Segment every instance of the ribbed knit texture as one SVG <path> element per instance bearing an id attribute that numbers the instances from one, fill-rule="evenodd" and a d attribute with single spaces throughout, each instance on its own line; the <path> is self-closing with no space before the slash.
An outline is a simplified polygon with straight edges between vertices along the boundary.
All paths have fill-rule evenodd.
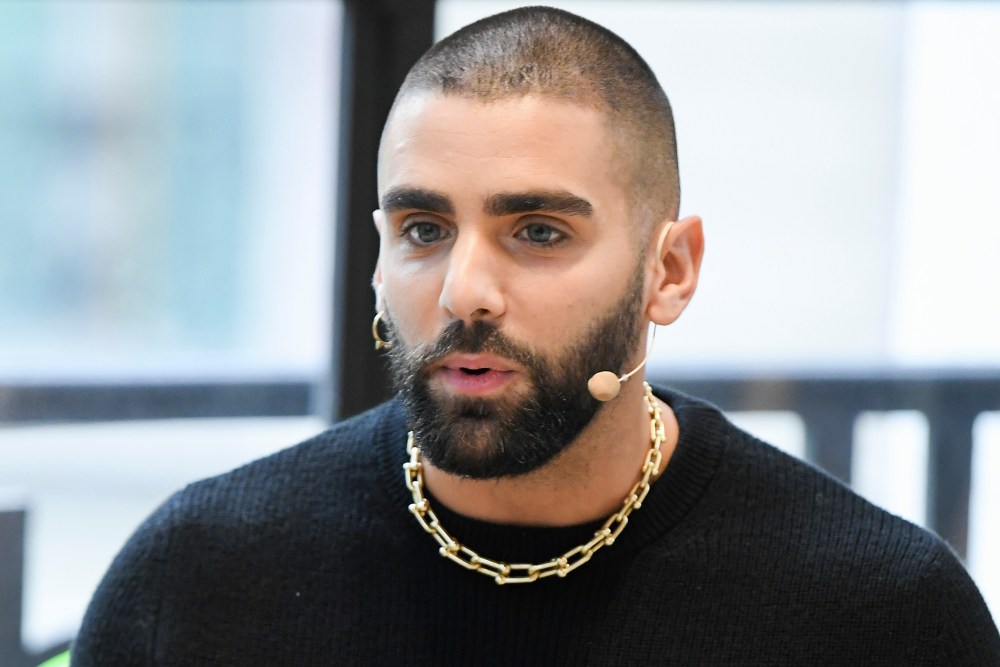
<path id="1" fill-rule="evenodd" d="M 833 479 L 736 429 L 714 408 L 674 392 L 656 390 L 676 411 L 682 436 L 668 467 L 618 540 L 565 579 L 551 578 L 524 586 L 499 586 L 438 556 L 435 543 L 406 510 L 411 498 L 403 483 L 406 425 L 400 406 L 392 401 L 302 444 L 223 475 L 191 485 L 168 500 L 129 540 L 96 592 L 73 650 L 75 665 L 562 665 L 1000 665 L 1000 637 L 978 591 L 955 556 L 938 538 L 869 504 Z M 486 557 L 510 561 L 543 561 L 587 540 L 599 524 L 558 528 L 499 526 L 462 517 L 435 502 L 435 510 L 451 534 Z"/>

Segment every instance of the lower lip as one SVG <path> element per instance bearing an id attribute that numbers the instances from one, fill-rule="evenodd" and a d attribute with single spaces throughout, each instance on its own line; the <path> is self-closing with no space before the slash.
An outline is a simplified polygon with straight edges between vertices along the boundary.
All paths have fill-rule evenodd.
<path id="1" fill-rule="evenodd" d="M 442 368 L 440 374 L 446 385 L 453 391 L 467 395 L 474 396 L 486 395 L 503 387 L 513 379 L 514 371 L 505 371 L 489 370 L 485 373 L 475 374 L 470 374 L 458 369 Z"/>

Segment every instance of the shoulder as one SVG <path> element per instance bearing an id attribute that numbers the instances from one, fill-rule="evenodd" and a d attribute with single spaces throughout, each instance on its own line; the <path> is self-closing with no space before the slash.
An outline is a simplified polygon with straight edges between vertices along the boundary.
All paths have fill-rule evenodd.
<path id="1" fill-rule="evenodd" d="M 380 456 L 393 440 L 399 440 L 399 449 L 403 452 L 405 432 L 402 412 L 396 401 L 390 401 L 366 412 L 336 424 L 326 431 L 298 444 L 220 475 L 193 483 L 176 494 L 168 504 L 175 516 L 237 516 L 244 520 L 252 518 L 267 519 L 283 512 L 300 512 L 320 502 L 330 503 L 350 494 L 359 486 L 370 486 L 373 478 L 385 465 Z"/>
<path id="2" fill-rule="evenodd" d="M 794 544 L 796 536 L 806 539 L 822 539 L 830 548 L 866 552 L 887 548 L 896 556 L 901 545 L 910 545 L 929 554 L 944 545 L 937 536 L 890 513 L 866 500 L 840 481 L 807 462 L 797 459 L 733 425 L 719 409 L 705 402 L 674 392 L 662 390 L 677 415 L 681 431 L 681 447 L 712 448 L 719 452 L 719 463 L 715 478 L 704 499 L 712 509 L 738 519 L 746 525 L 755 525 L 770 532 L 794 529 L 794 533 L 782 537 Z"/>
<path id="3" fill-rule="evenodd" d="M 864 639 L 860 632 L 878 632 L 886 647 L 904 636 L 913 640 L 911 649 L 944 656 L 942 664 L 979 664 L 967 657 L 980 650 L 998 656 L 1000 639 L 980 593 L 952 549 L 936 535 L 874 505 L 826 473 L 779 450 L 732 425 L 715 406 L 672 392 L 663 392 L 677 412 L 684 446 L 721 448 L 717 471 L 701 502 L 698 529 L 714 550 L 713 577 L 746 586 L 778 605 L 800 607 L 799 618 L 822 619 L 826 634 L 844 631 L 844 645 Z"/>
<path id="4" fill-rule="evenodd" d="M 302 572 L 315 572 L 329 557 L 330 537 L 364 529 L 356 517 L 367 512 L 365 502 L 378 503 L 377 479 L 396 464 L 382 455 L 392 440 L 404 452 L 405 432 L 399 405 L 392 401 L 346 421 L 306 441 L 223 474 L 191 484 L 171 496 L 133 534 L 113 562 L 94 595 L 74 647 L 74 659 L 82 664 L 147 664 L 165 617 L 171 619 L 170 628 L 185 624 L 180 619 L 216 618 L 220 607 L 234 614 L 269 582 L 282 589 L 302 584 L 294 579 Z M 232 610 L 221 606 L 220 600 L 234 599 Z M 88 662 L 97 655 L 101 661 Z"/>
<path id="5" fill-rule="evenodd" d="M 818 558 L 836 559 L 841 563 L 854 562 L 863 567 L 882 560 L 914 567 L 921 560 L 929 562 L 942 550 L 951 553 L 936 535 L 878 507 L 824 471 L 784 452 L 733 425 L 714 406 L 692 400 L 681 411 L 680 423 L 691 425 L 696 421 L 701 434 L 707 430 L 722 441 L 723 450 L 717 478 L 712 490 L 716 508 L 746 525 L 753 526 L 769 538 L 780 538 L 786 560 L 802 548 L 813 562 Z"/>

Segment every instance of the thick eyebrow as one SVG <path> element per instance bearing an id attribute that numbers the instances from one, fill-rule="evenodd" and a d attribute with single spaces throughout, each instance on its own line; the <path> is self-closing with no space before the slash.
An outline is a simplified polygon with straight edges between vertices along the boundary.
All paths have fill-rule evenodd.
<path id="1" fill-rule="evenodd" d="M 412 187 L 390 188 L 383 196 L 380 203 L 380 207 L 384 212 L 389 213 L 401 210 L 419 210 L 432 213 L 447 214 L 454 214 L 454 207 L 451 201 L 447 196 L 435 191 Z"/>
<path id="2" fill-rule="evenodd" d="M 500 193 L 490 196 L 487 200 L 485 206 L 486 212 L 497 217 L 523 213 L 540 212 L 559 213 L 590 218 L 593 214 L 593 207 L 588 201 L 567 191 L 531 191 L 522 193 Z"/>

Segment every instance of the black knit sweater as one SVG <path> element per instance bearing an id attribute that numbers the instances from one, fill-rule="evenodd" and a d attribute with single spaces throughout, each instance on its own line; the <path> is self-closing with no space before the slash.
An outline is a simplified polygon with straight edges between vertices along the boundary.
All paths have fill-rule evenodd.
<path id="1" fill-rule="evenodd" d="M 97 590 L 73 650 L 74 665 L 493 665 L 860 665 L 1000 665 L 1000 637 L 978 591 L 955 556 L 938 538 L 869 504 L 831 478 L 734 428 L 715 408 L 672 392 L 656 391 L 676 411 L 682 437 L 667 468 L 618 540 L 568 577 L 504 587 L 438 556 L 437 545 L 406 510 L 411 498 L 402 481 L 407 424 L 396 401 L 340 424 L 314 439 L 221 476 L 191 485 L 168 500 L 131 538 Z M 600 523 L 560 528 L 530 528 L 494 525 L 459 516 L 437 503 L 434 508 L 450 533 L 486 557 L 512 562 L 545 561 L 588 539 Z"/>

